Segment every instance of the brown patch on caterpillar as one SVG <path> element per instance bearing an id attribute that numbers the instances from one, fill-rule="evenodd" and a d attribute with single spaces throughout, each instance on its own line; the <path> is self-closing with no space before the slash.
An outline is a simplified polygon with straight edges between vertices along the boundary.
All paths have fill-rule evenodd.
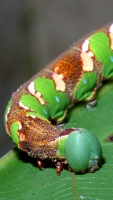
<path id="1" fill-rule="evenodd" d="M 48 142 L 47 140 L 42 140 L 44 141 L 28 141 L 30 142 L 26 141 L 20 142 L 19 143 L 18 147 L 24 151 L 28 153 L 28 155 L 38 159 L 42 159 L 42 160 L 47 158 L 52 159 L 56 159 L 56 158 L 57 142 L 55 141 Z"/>
<path id="2" fill-rule="evenodd" d="M 80 55 L 80 51 L 75 51 L 71 52 L 68 52 L 70 53 L 66 54 L 59 59 L 55 64 L 54 62 L 54 72 L 58 74 L 62 74 L 63 75 L 65 80 L 67 81 L 70 80 L 70 81 L 75 83 L 75 80 L 79 80 L 77 79 L 81 76 L 82 70 L 82 61 Z"/>
<path id="3" fill-rule="evenodd" d="M 82 65 L 82 60 L 80 54 L 80 50 L 72 49 L 66 52 L 62 55 L 60 56 L 58 60 L 56 59 L 52 64 L 52 66 L 50 66 L 50 69 L 54 71 L 55 73 L 60 74 L 63 76 L 63 80 L 65 81 L 67 90 L 68 90 L 70 96 L 72 94 L 73 90 L 74 87 L 79 80 L 79 79 L 83 73 Z"/>
<path id="4" fill-rule="evenodd" d="M 21 125 L 21 129 L 19 131 L 19 138 L 20 140 L 18 144 L 18 148 L 28 153 L 29 155 L 34 157 L 43 159 L 48 158 L 56 158 L 56 153 L 57 143 L 56 138 L 61 134 L 62 130 L 51 124 L 48 120 L 44 120 L 37 117 L 36 118 L 28 117 L 26 116 L 26 112 L 25 110 L 20 108 L 21 109 L 14 111 L 16 112 L 11 112 L 8 123 L 9 127 L 10 127 L 11 124 L 16 121 L 20 121 Z"/>

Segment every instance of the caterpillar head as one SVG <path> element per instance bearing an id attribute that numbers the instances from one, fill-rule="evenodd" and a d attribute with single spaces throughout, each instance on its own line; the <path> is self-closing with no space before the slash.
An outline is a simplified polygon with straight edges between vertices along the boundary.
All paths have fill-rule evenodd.
<path id="1" fill-rule="evenodd" d="M 66 159 L 71 169 L 76 172 L 83 172 L 87 170 L 92 172 L 96 170 L 96 169 L 100 167 L 98 165 L 101 159 L 102 155 L 102 151 L 100 143 L 94 134 L 89 131 L 85 129 L 83 129 L 79 128 L 81 129 L 76 129 L 70 133 L 66 141 L 65 152 Z"/>

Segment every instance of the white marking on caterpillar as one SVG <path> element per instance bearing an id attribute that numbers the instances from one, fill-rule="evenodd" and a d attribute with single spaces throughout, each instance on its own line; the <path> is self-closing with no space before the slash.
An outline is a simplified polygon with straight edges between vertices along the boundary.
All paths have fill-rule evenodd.
<path id="1" fill-rule="evenodd" d="M 20 133 L 19 136 L 20 141 L 26 141 L 27 140 L 25 134 L 24 133 Z"/>
<path id="2" fill-rule="evenodd" d="M 54 72 L 58 73 L 59 69 L 59 67 L 55 67 Z"/>
<path id="3" fill-rule="evenodd" d="M 89 43 L 88 39 L 86 40 L 85 41 L 82 46 L 82 51 L 83 53 L 87 52 L 87 55 L 90 57 L 94 57 L 94 53 L 93 52 L 89 50 Z"/>
<path id="4" fill-rule="evenodd" d="M 110 34 L 109 32 L 109 34 L 111 45 L 111 50 L 113 50 L 113 24 L 112 24 L 109 29 Z"/>
<path id="5" fill-rule="evenodd" d="M 31 114 L 29 115 L 26 116 L 29 117 L 30 117 L 34 119 L 37 117 Z"/>
<path id="6" fill-rule="evenodd" d="M 112 24 L 109 29 L 109 32 L 113 33 L 113 24 Z"/>
<path id="7" fill-rule="evenodd" d="M 90 51 L 86 54 L 90 57 L 94 57 L 94 55 L 92 51 Z"/>
<path id="8" fill-rule="evenodd" d="M 36 91 L 36 95 L 34 95 L 39 101 L 41 104 L 42 105 L 46 104 L 45 103 L 43 99 L 42 100 L 42 96 L 41 93 L 37 92 Z"/>
<path id="9" fill-rule="evenodd" d="M 17 133 L 19 138 L 20 138 L 20 141 L 22 141 L 22 133 L 18 132 L 22 129 L 22 125 L 20 121 L 16 121 L 18 122 L 18 129 Z"/>
<path id="10" fill-rule="evenodd" d="M 82 69 L 83 67 L 83 71 L 87 72 L 88 71 L 93 71 L 94 67 L 93 65 L 93 61 L 92 57 L 90 57 L 88 53 L 83 52 L 82 54 L 81 52 L 81 57 L 83 64 Z"/>
<path id="11" fill-rule="evenodd" d="M 52 77 L 56 85 L 56 89 L 57 91 L 61 91 L 64 92 L 65 90 L 65 82 L 63 80 L 64 77 L 63 74 L 56 74 L 56 73 L 52 75 Z M 55 69 L 56 69 L 56 68 L 55 67 Z"/>
<path id="12" fill-rule="evenodd" d="M 82 52 L 85 52 L 89 50 L 89 42 L 87 38 L 84 43 L 82 45 Z"/>
<path id="13" fill-rule="evenodd" d="M 19 122 L 18 121 L 19 128 L 17 129 L 21 130 L 22 128 L 22 124 Z"/>
<path id="14" fill-rule="evenodd" d="M 5 116 L 5 120 L 7 123 L 8 119 L 8 115 L 10 111 L 10 106 L 7 111 L 7 114 Z"/>
<path id="15" fill-rule="evenodd" d="M 34 95 L 35 93 L 34 82 L 31 82 L 28 87 L 28 89 L 30 92 L 30 93 Z"/>
<path id="16" fill-rule="evenodd" d="M 41 98 L 41 93 L 37 92 L 35 89 L 35 87 L 34 82 L 31 82 L 28 87 L 29 92 L 38 99 L 41 105 L 44 105 L 45 103 L 42 97 Z"/>
<path id="17" fill-rule="evenodd" d="M 19 102 L 19 105 L 20 107 L 26 109 L 24 110 L 29 110 L 29 107 L 25 106 L 24 106 L 22 102 Z"/>
<path id="18" fill-rule="evenodd" d="M 17 89 L 17 93 L 19 91 L 22 86 L 22 85 Z"/>

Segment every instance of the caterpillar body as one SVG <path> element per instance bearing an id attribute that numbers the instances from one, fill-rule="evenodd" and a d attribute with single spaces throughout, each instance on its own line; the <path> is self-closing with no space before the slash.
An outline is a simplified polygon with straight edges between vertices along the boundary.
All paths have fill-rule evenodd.
<path id="1" fill-rule="evenodd" d="M 85 170 L 92 171 L 98 168 L 98 164 L 100 161 L 102 154 L 100 143 L 95 136 L 84 129 L 73 129 L 62 130 L 56 125 L 63 122 L 66 116 L 68 109 L 77 102 L 82 101 L 90 102 L 94 99 L 97 88 L 102 81 L 113 78 L 113 24 L 111 23 L 87 36 L 75 43 L 66 51 L 48 65 L 42 70 L 21 86 L 13 95 L 6 108 L 5 115 L 5 121 L 6 131 L 18 148 L 28 153 L 28 155 L 37 159 L 37 163 L 40 168 L 43 168 L 42 162 L 45 158 L 50 159 L 56 163 L 56 169 L 58 174 L 60 174 L 63 164 L 68 164 L 70 168 L 76 172 L 84 171 Z M 84 136 L 87 138 L 85 149 L 81 148 L 83 142 L 84 144 Z M 85 155 L 87 162 L 82 160 Z M 90 152 L 88 157 L 86 151 Z M 75 156 L 76 151 L 79 157 Z"/>

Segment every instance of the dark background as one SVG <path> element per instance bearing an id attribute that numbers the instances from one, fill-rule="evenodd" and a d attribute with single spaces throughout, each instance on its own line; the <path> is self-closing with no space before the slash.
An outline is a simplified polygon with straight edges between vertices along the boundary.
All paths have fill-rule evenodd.
<path id="1" fill-rule="evenodd" d="M 26 81 L 34 74 L 42 68 L 61 53 L 67 48 L 75 41 L 91 31 L 109 22 L 113 21 L 113 0 L 97 0 L 93 1 L 89 0 L 34 0 L 1 0 L 0 3 L 0 156 L 4 155 L 7 152 L 14 146 L 6 134 L 4 126 L 4 111 L 8 101 L 11 96 L 12 92 L 14 91 L 22 84 Z"/>

